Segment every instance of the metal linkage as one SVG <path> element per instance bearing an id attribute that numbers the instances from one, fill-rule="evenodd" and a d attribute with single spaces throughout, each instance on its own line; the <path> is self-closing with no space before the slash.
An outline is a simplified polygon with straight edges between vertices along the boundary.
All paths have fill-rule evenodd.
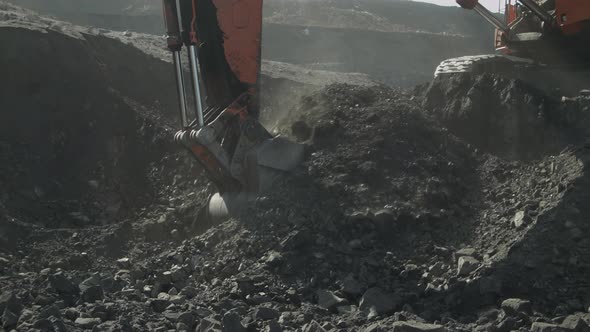
<path id="1" fill-rule="evenodd" d="M 163 0 L 164 17 L 167 35 L 166 37 L 168 49 L 172 52 L 175 74 L 180 113 L 181 127 L 185 130 L 189 125 L 187 111 L 187 105 L 181 57 L 182 39 L 180 27 L 179 8 L 179 0 Z"/>
<path id="2" fill-rule="evenodd" d="M 200 69 L 198 61 L 198 56 L 197 49 L 198 41 L 196 31 L 196 17 L 197 9 L 195 0 L 176 0 L 177 8 L 177 14 L 179 22 L 180 33 L 182 37 L 184 44 L 188 48 L 189 60 L 189 66 L 191 74 L 192 84 L 192 90 L 195 103 L 195 117 L 199 127 L 203 127 L 204 125 L 202 98 L 200 87 Z M 190 9 L 191 19 L 186 22 L 183 22 L 183 15 L 182 8 L 188 9 L 190 7 L 181 7 L 181 1 L 186 2 L 190 1 L 191 5 Z"/>
<path id="3" fill-rule="evenodd" d="M 544 22 L 547 24 L 552 24 L 553 22 L 553 16 L 546 11 L 538 4 L 533 0 L 519 0 L 522 4 L 530 10 Z"/>
<path id="4" fill-rule="evenodd" d="M 481 16 L 498 29 L 507 34 L 510 32 L 510 27 L 504 22 L 503 22 L 490 11 L 485 7 L 479 3 L 477 3 L 473 8 L 474 12 L 475 11 Z"/>
<path id="5" fill-rule="evenodd" d="M 195 100 L 196 112 L 196 116 L 197 122 L 199 127 L 203 127 L 205 123 L 204 120 L 204 114 L 202 100 L 200 85 L 199 63 L 198 62 L 197 45 L 189 45 L 189 53 L 190 65 L 193 83 L 193 91 Z"/>

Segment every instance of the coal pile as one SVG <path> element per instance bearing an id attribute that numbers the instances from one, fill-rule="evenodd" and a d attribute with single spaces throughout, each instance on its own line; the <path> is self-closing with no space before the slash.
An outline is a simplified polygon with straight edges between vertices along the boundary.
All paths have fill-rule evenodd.
<path id="1" fill-rule="evenodd" d="M 307 162 L 274 191 L 261 198 L 240 218 L 220 224 L 193 238 L 185 232 L 153 237 L 181 220 L 195 196 L 187 192 L 178 193 L 169 208 L 147 212 L 119 223 L 76 232 L 64 229 L 33 231 L 35 244 L 52 256 L 39 265 L 16 253 L 3 255 L 6 285 L 4 325 L 25 330 L 145 330 L 214 331 L 218 330 L 311 331 L 350 330 L 373 331 L 480 331 L 577 326 L 586 326 L 585 259 L 585 172 L 589 159 L 583 144 L 533 161 L 508 159 L 483 152 L 444 127 L 422 107 L 420 97 L 389 88 L 333 85 L 303 99 L 283 128 L 308 145 Z M 118 242 L 126 243 L 114 255 L 103 251 Z M 588 101 L 582 97 L 564 103 L 587 105 Z M 47 236 L 59 237 L 65 247 L 57 247 Z M 87 253 L 63 252 L 66 245 Z M 37 248 L 22 248 L 35 258 Z M 86 243 L 89 235 L 97 243 Z"/>
<path id="2" fill-rule="evenodd" d="M 587 135 L 588 111 L 584 105 L 587 99 L 582 97 L 568 98 L 551 91 L 543 91 L 521 80 L 491 75 L 492 74 L 475 76 L 458 74 L 437 78 L 422 91 L 418 90 L 419 94 L 424 94 L 424 107 L 435 117 L 458 136 L 484 150 L 511 159 L 536 159 L 548 154 L 557 154 L 567 146 L 584 140 Z"/>

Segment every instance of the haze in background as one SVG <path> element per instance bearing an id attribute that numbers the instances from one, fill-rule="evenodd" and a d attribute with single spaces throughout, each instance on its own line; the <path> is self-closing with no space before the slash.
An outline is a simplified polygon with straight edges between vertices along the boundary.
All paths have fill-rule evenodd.
<path id="1" fill-rule="evenodd" d="M 442 6 L 458 6 L 455 1 L 456 0 L 419 0 L 419 2 L 425 2 L 434 4 Z M 486 7 L 490 10 L 494 12 L 498 12 L 498 0 L 480 0 L 480 3 Z M 503 8 L 504 4 L 504 1 L 501 1 L 501 5 Z"/>

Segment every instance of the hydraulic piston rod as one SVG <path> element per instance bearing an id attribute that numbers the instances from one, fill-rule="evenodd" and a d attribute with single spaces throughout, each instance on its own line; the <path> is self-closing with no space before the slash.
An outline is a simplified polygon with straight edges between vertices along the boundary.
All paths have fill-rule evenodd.
<path id="1" fill-rule="evenodd" d="M 510 28 L 507 24 L 502 21 L 491 12 L 487 8 L 480 4 L 478 0 L 455 0 L 462 8 L 467 9 L 473 10 L 476 12 L 490 23 L 500 30 L 507 34 L 510 32 Z"/>
<path id="2" fill-rule="evenodd" d="M 181 124 L 182 128 L 187 128 L 189 125 L 188 121 L 187 108 L 187 104 L 185 90 L 184 77 L 181 59 L 181 51 L 173 51 L 173 59 L 175 70 L 175 75 L 178 94 L 179 103 L 180 107 L 180 114 Z"/>
<path id="3" fill-rule="evenodd" d="M 198 53 L 198 48 L 199 42 L 196 29 L 197 21 L 197 0 L 191 0 L 192 10 L 192 18 L 190 26 L 190 31 L 188 40 L 189 58 L 193 84 L 193 88 L 196 110 L 196 116 L 197 124 L 202 128 L 205 124 L 204 109 L 200 81 L 201 76 L 200 73 L 200 67 Z"/>
<path id="4" fill-rule="evenodd" d="M 166 36 L 168 49 L 172 52 L 174 65 L 177 91 L 179 103 L 181 125 L 183 129 L 187 128 L 189 126 L 187 113 L 187 103 L 186 98 L 182 64 L 181 58 L 182 40 L 180 29 L 180 19 L 178 15 L 179 5 L 178 0 L 163 0 L 163 5 L 164 17 L 167 34 Z"/>
<path id="5" fill-rule="evenodd" d="M 181 57 L 181 51 L 184 43 L 188 48 L 191 77 L 193 84 L 193 94 L 195 101 L 195 115 L 196 121 L 199 127 L 205 126 L 204 119 L 203 101 L 200 85 L 200 78 L 197 48 L 198 41 L 196 35 L 195 25 L 196 17 L 196 0 L 191 1 L 192 5 L 192 20 L 186 20 L 187 25 L 183 20 L 183 5 L 187 4 L 186 0 L 163 0 L 163 5 L 165 22 L 167 33 L 167 42 L 169 50 L 172 51 L 180 112 L 181 125 L 183 129 L 187 129 L 190 125 L 187 110 L 187 100 L 183 67 Z M 190 25 L 190 34 L 187 30 Z"/>
<path id="6" fill-rule="evenodd" d="M 193 83 L 193 91 L 195 100 L 196 108 L 196 116 L 197 122 L 200 127 L 204 127 L 204 115 L 200 85 L 199 64 L 198 62 L 197 47 L 196 45 L 189 45 L 189 55 L 191 71 Z"/>
<path id="7" fill-rule="evenodd" d="M 490 23 L 496 27 L 498 29 L 504 32 L 505 33 L 509 33 L 510 29 L 508 25 L 497 18 L 494 14 L 481 4 L 477 3 L 475 7 L 472 9 L 475 11 Z"/>
<path id="8" fill-rule="evenodd" d="M 553 17 L 538 4 L 533 0 L 519 0 L 521 3 L 537 16 L 544 22 L 547 24 L 551 24 L 553 21 Z"/>

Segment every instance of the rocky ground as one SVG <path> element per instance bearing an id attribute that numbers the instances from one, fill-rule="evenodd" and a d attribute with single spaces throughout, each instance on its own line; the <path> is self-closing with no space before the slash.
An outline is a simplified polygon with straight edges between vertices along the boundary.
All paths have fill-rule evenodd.
<path id="1" fill-rule="evenodd" d="M 384 87 L 353 74 L 363 85 L 337 84 L 306 90 L 309 86 L 334 74 L 313 71 L 304 83 L 275 75 L 282 71 L 298 78 L 297 67 L 270 62 L 265 95 L 285 82 L 296 85 L 305 96 L 289 105 L 281 118 L 271 116 L 277 104 L 269 103 L 263 115 L 273 120 L 274 129 L 308 146 L 305 163 L 238 217 L 218 225 L 193 225 L 198 209 L 213 190 L 189 156 L 172 144 L 174 91 L 162 92 L 170 66 L 158 60 L 159 49 L 140 46 L 152 44 L 149 37 L 83 30 L 49 20 L 38 23 L 24 11 L 7 10 L 0 36 L 18 46 L 0 53 L 3 75 L 0 97 L 0 321 L 5 331 L 401 331 L 590 331 L 590 288 L 587 281 L 590 266 L 589 217 L 590 142 L 587 138 L 590 98 L 586 93 L 566 98 L 539 90 L 521 81 L 487 75 L 474 77 L 463 75 L 441 78 L 410 91 Z"/>

